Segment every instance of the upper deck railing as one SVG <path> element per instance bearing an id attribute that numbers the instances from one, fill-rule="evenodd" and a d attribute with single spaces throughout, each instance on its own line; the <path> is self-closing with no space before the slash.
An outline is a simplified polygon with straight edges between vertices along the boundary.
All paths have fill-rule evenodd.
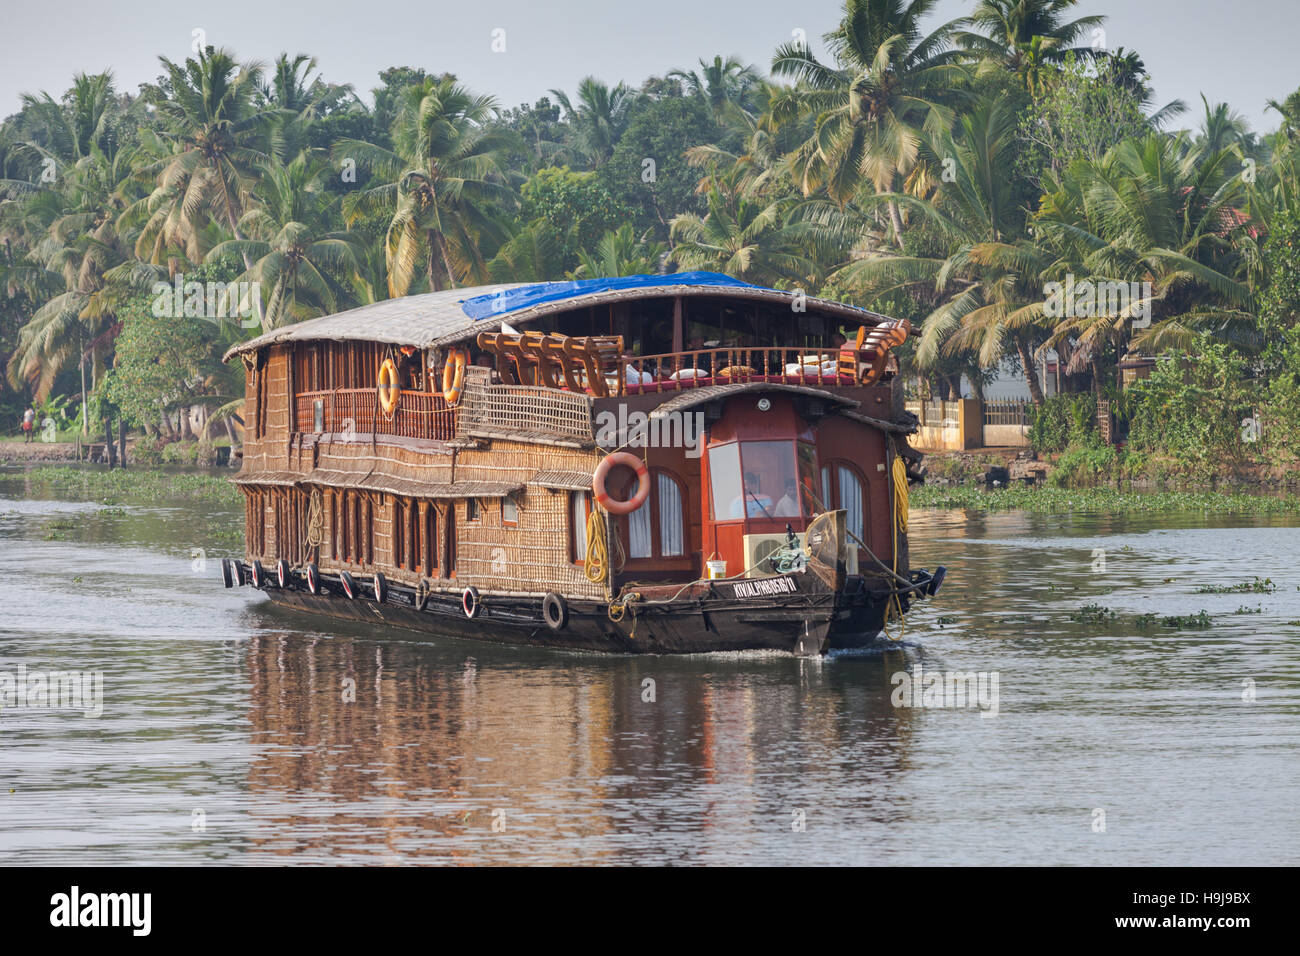
<path id="1" fill-rule="evenodd" d="M 728 347 L 628 357 L 608 380 L 613 394 L 626 395 L 682 390 L 713 385 L 764 382 L 824 386 L 850 386 L 863 383 L 865 370 L 874 369 L 875 353 L 867 350 L 783 347 L 779 348 Z M 878 377 L 878 370 L 870 379 Z"/>
<path id="2" fill-rule="evenodd" d="M 379 405 L 377 389 L 344 389 L 298 393 L 296 403 L 296 432 L 309 432 L 374 434 L 426 439 L 450 440 L 456 436 L 458 408 L 447 404 L 442 396 L 418 391 L 401 391 L 398 403 L 392 414 L 385 413 Z"/>

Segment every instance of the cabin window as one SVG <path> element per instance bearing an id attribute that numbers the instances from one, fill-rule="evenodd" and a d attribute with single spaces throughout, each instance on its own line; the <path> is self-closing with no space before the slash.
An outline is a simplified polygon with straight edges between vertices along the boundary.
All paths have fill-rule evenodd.
<path id="1" fill-rule="evenodd" d="M 587 492 L 571 492 L 570 497 L 570 522 L 571 552 L 573 561 L 578 563 L 585 562 L 586 556 L 586 527 L 589 510 L 589 496 Z"/>
<path id="2" fill-rule="evenodd" d="M 822 499 L 829 510 L 843 509 L 846 513 L 846 527 L 849 532 L 865 540 L 864 482 L 856 469 L 844 462 L 832 462 L 821 469 Z"/>
<path id="3" fill-rule="evenodd" d="M 657 511 L 660 554 L 665 557 L 685 555 L 684 508 L 682 488 L 678 481 L 667 473 L 658 470 L 655 474 L 656 484 L 654 501 Z"/>
<path id="4" fill-rule="evenodd" d="M 466 513 L 466 522 L 478 521 L 480 514 L 480 507 L 478 499 L 473 498 L 468 498 L 465 503 Z"/>
<path id="5" fill-rule="evenodd" d="M 649 558 L 653 556 L 652 531 L 652 503 L 648 500 L 643 506 L 627 516 L 628 528 L 628 557 L 632 559 Z"/>
<path id="6" fill-rule="evenodd" d="M 431 503 L 426 506 L 423 523 L 424 529 L 423 539 L 424 549 L 424 574 L 432 577 L 438 566 L 438 545 L 437 508 Z"/>
<path id="7" fill-rule="evenodd" d="M 507 496 L 501 499 L 502 524 L 508 526 L 516 526 L 518 522 L 518 504 L 511 498 Z"/>
<path id="8" fill-rule="evenodd" d="M 395 497 L 394 500 L 392 522 L 393 560 L 394 565 L 400 568 L 405 567 L 405 537 L 404 530 L 406 526 L 405 514 L 406 510 L 406 505 L 403 499 Z"/>
<path id="9" fill-rule="evenodd" d="M 684 492 L 678 479 L 670 472 L 660 469 L 651 469 L 651 492 L 643 506 L 625 517 L 616 519 L 620 534 L 627 543 L 626 551 L 628 559 L 650 559 L 685 556 Z M 620 488 L 611 489 L 616 498 L 625 499 L 631 497 L 635 490 L 635 478 L 631 478 Z"/>

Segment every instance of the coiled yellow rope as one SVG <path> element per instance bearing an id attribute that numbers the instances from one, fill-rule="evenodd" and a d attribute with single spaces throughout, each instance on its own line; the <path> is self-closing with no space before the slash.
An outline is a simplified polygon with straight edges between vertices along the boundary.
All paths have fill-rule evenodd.
<path id="1" fill-rule="evenodd" d="M 584 572 L 590 582 L 603 585 L 608 608 L 608 617 L 615 622 L 621 621 L 630 603 L 640 598 L 640 593 L 632 592 L 621 599 L 615 599 L 612 590 L 612 576 L 621 570 L 625 563 L 621 540 L 615 536 L 614 544 L 615 548 L 612 561 L 609 544 L 608 524 L 605 511 L 595 504 L 587 517 L 586 534 L 586 552 Z"/>

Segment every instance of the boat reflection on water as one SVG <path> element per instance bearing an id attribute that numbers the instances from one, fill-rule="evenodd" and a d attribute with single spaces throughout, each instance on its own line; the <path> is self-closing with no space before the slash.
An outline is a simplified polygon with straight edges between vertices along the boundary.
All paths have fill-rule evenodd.
<path id="1" fill-rule="evenodd" d="M 889 819 L 888 786 L 869 786 L 873 779 L 896 781 L 908 765 L 911 712 L 891 707 L 889 675 L 907 665 L 903 650 L 828 661 L 757 655 L 627 659 L 510 650 L 453 642 L 436 645 L 263 631 L 246 645 L 253 758 L 248 779 L 254 852 L 319 861 L 393 863 L 412 858 L 472 862 L 601 862 L 654 846 L 666 860 L 702 860 L 735 850 L 734 841 L 786 835 L 804 818 L 850 808 L 858 819 Z"/>

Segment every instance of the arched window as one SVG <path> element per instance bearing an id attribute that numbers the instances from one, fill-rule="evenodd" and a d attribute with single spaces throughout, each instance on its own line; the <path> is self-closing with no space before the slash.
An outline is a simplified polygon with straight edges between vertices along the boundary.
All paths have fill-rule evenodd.
<path id="1" fill-rule="evenodd" d="M 828 461 L 821 468 L 822 500 L 828 509 L 845 509 L 847 531 L 866 541 L 865 482 L 857 468 L 845 461 Z"/>
<path id="2" fill-rule="evenodd" d="M 671 471 L 654 467 L 650 472 L 651 489 L 645 505 L 627 517 L 628 559 L 650 559 L 684 557 L 686 553 L 685 503 L 686 495 L 682 483 Z M 620 498 L 634 494 L 635 485 L 631 483 L 619 494 Z"/>

